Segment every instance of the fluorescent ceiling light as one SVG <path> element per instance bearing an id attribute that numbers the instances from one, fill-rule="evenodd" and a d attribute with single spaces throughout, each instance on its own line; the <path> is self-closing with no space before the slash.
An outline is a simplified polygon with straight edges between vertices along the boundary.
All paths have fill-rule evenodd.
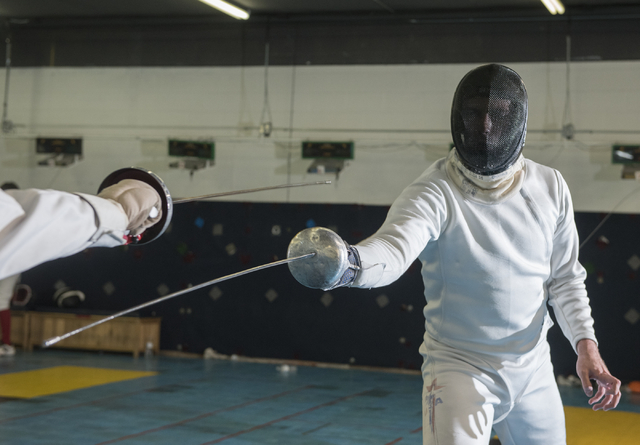
<path id="1" fill-rule="evenodd" d="M 565 10 L 564 6 L 560 0 L 552 0 L 550 1 L 554 4 L 555 8 L 560 15 L 564 14 Z"/>
<path id="2" fill-rule="evenodd" d="M 565 10 L 565 9 L 563 5 L 560 0 L 541 0 L 542 2 L 548 10 L 552 15 L 559 14 L 564 14 Z"/>
<path id="3" fill-rule="evenodd" d="M 221 11 L 237 19 L 247 20 L 249 17 L 249 12 L 239 8 L 226 2 L 222 0 L 199 0 L 202 2 L 207 4 L 212 7 Z"/>

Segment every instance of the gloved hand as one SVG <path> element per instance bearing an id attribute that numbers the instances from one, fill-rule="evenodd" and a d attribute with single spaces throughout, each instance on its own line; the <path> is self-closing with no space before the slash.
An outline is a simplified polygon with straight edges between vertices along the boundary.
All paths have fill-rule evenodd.
<path id="1" fill-rule="evenodd" d="M 288 258 L 300 256 L 313 252 L 317 255 L 310 258 L 289 263 L 289 268 L 295 279 L 306 287 L 318 289 L 329 290 L 339 287 L 348 286 L 354 281 L 361 266 L 357 250 L 345 242 L 335 233 L 328 229 L 319 227 L 302 230 L 291 241 L 288 251 Z"/>
<path id="2" fill-rule="evenodd" d="M 128 218 L 129 222 L 127 226 L 130 235 L 135 236 L 142 234 L 144 230 L 158 222 L 162 216 L 162 202 L 159 194 L 153 187 L 146 183 L 138 180 L 129 179 L 125 179 L 102 190 L 98 195 L 99 197 L 113 201 L 121 206 Z"/>
<path id="3" fill-rule="evenodd" d="M 357 272 L 361 269 L 361 265 L 359 255 L 355 247 L 351 246 L 345 242 L 345 244 L 347 251 L 349 265 L 346 268 L 339 281 L 335 283 L 328 288 L 322 290 L 329 290 L 334 289 L 339 287 L 350 286 L 353 282 L 357 276 Z"/>

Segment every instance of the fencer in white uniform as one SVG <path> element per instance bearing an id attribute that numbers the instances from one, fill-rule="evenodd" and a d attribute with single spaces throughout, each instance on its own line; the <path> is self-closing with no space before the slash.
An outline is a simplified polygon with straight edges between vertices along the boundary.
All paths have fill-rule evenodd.
<path id="1" fill-rule="evenodd" d="M 0 279 L 22 272 L 47 261 L 71 255 L 90 247 L 112 247 L 125 244 L 124 235 L 129 233 L 138 235 L 161 219 L 162 213 L 160 196 L 153 187 L 141 181 L 126 179 L 103 190 L 98 196 L 79 193 L 75 194 L 52 190 L 29 189 L 0 191 Z M 159 211 L 153 217 L 149 217 L 152 207 Z"/>
<path id="2" fill-rule="evenodd" d="M 493 426 L 503 445 L 566 445 L 563 409 L 552 368 L 546 334 L 552 323 L 546 307 L 550 303 L 562 330 L 578 354 L 577 372 L 594 409 L 613 409 L 620 399 L 620 382 L 610 374 L 599 354 L 584 281 L 587 274 L 578 261 L 579 245 L 569 190 L 559 171 L 525 159 L 521 153 L 526 133 L 527 95 L 519 74 L 502 65 L 484 65 L 466 74 L 456 91 L 452 109 L 452 132 L 456 148 L 430 167 L 396 199 L 379 231 L 355 246 L 347 246 L 350 265 L 331 288 L 344 285 L 365 288 L 385 286 L 399 279 L 417 257 L 421 262 L 426 301 L 424 341 L 419 350 L 423 356 L 423 444 L 433 445 L 488 445 Z M 594 396 L 590 378 L 600 383 Z"/>

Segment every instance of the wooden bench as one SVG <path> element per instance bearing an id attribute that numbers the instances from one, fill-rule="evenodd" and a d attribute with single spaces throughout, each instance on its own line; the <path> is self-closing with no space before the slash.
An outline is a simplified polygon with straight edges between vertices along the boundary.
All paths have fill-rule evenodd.
<path id="1" fill-rule="evenodd" d="M 27 311 L 21 310 L 16 311 L 12 310 L 11 313 L 11 343 L 26 348 L 27 341 L 29 328 L 29 317 Z M 0 340 L 2 337 L 1 332 L 0 334 Z"/>
<path id="2" fill-rule="evenodd" d="M 122 352 L 130 352 L 137 358 L 140 352 L 144 352 L 148 341 L 153 344 L 153 350 L 156 356 L 159 352 L 161 317 L 127 317 L 123 316 L 114 319 L 79 333 L 55 344 L 50 347 L 90 350 Z M 12 339 L 15 344 L 22 345 L 25 350 L 31 351 L 34 346 L 39 346 L 46 340 L 88 325 L 108 316 L 74 313 L 38 311 L 12 311 Z"/>

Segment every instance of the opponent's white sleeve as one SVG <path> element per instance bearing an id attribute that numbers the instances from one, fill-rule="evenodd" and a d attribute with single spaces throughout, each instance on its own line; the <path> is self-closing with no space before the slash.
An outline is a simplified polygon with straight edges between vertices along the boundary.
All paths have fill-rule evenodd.
<path id="1" fill-rule="evenodd" d="M 355 246 L 360 256 L 362 269 L 353 283 L 353 287 L 368 288 L 385 286 L 398 279 L 418 256 L 429 241 L 437 239 L 444 228 L 447 217 L 447 205 L 437 177 L 439 173 L 431 167 L 415 182 L 404 190 L 391 207 L 384 223 L 374 235 Z"/>
<path id="2" fill-rule="evenodd" d="M 88 247 L 111 247 L 124 244 L 123 235 L 129 220 L 118 204 L 92 195 L 74 194 L 50 190 L 26 189 L 28 190 L 10 190 L 0 193 L 0 279 L 22 272 L 44 262 L 76 253 Z"/>
<path id="3" fill-rule="evenodd" d="M 559 216 L 556 230 L 554 235 L 551 262 L 550 278 L 547 284 L 549 300 L 557 320 L 565 336 L 571 343 L 575 350 L 578 341 L 582 339 L 591 339 L 597 343 L 586 288 L 584 282 L 587 274 L 584 268 L 578 261 L 579 251 L 579 240 L 574 220 L 574 214 L 571 197 L 566 183 L 560 174 L 556 172 L 558 187 Z"/>

